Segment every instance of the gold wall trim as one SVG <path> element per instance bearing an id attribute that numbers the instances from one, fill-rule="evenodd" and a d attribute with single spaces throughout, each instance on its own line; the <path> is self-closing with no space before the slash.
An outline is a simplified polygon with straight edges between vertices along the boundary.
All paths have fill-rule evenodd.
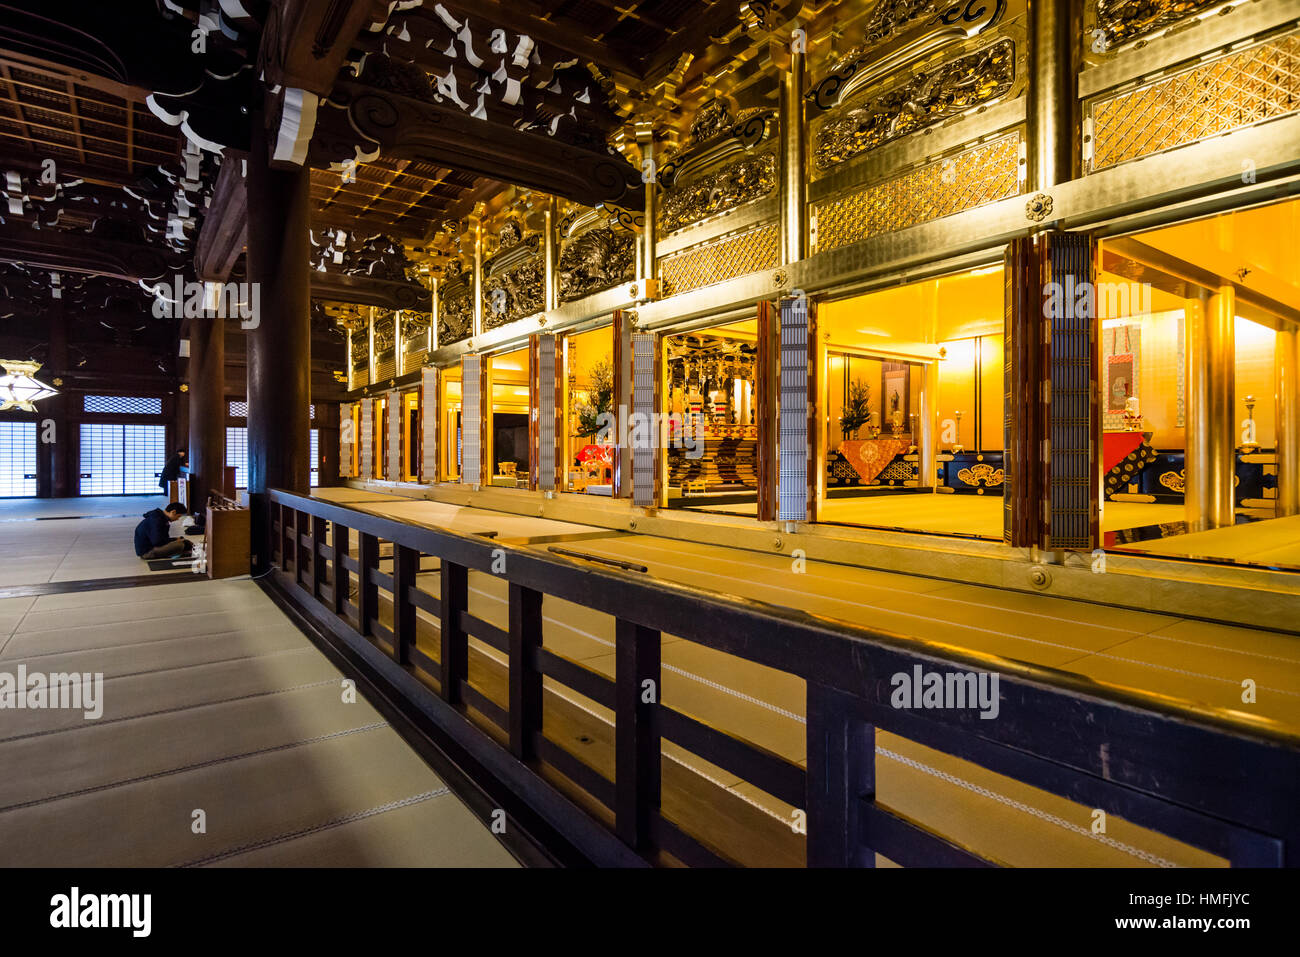
<path id="1" fill-rule="evenodd" d="M 813 178 L 808 187 L 809 202 L 818 202 L 829 196 L 839 195 L 864 185 L 882 180 L 956 149 L 978 142 L 1026 123 L 1026 100 L 1020 97 L 998 103 L 979 113 L 936 128 L 923 135 L 909 137 L 888 144 L 845 163 L 828 174 Z"/>
<path id="2" fill-rule="evenodd" d="M 706 220 L 676 231 L 670 236 L 659 239 L 656 244 L 656 252 L 660 259 L 677 252 L 741 230 L 762 222 L 779 218 L 779 196 L 769 195 L 722 212 Z"/>
<path id="3" fill-rule="evenodd" d="M 1094 141 L 1090 171 L 1105 168 L 1277 118 L 1300 111 L 1300 30 L 1196 65 L 1140 87 L 1096 101 L 1089 111 Z"/>
<path id="4" fill-rule="evenodd" d="M 659 236 L 666 237 L 712 217 L 771 195 L 777 187 L 777 157 L 775 148 L 766 147 L 751 153 L 743 153 L 723 166 L 699 174 L 687 182 L 679 182 L 661 192 L 658 225 Z"/>
<path id="5" fill-rule="evenodd" d="M 773 222 L 754 227 L 743 232 L 691 248 L 660 260 L 660 280 L 666 296 L 673 296 L 777 265 L 779 260 L 779 226 Z"/>
<path id="6" fill-rule="evenodd" d="M 835 249 L 876 235 L 893 232 L 1019 194 L 1020 190 L 1020 133 L 1015 132 L 863 189 L 814 205 L 812 217 L 813 252 Z"/>
<path id="7" fill-rule="evenodd" d="M 1213 15 L 1171 33 L 1146 37 L 1133 48 L 1094 51 L 1097 25 L 1095 15 L 1085 19 L 1081 37 L 1082 69 L 1079 79 L 1078 95 L 1086 99 L 1144 78 L 1151 79 L 1168 65 L 1181 64 L 1214 51 L 1225 50 L 1245 40 L 1257 39 L 1300 20 L 1300 0 L 1268 0 L 1268 2 L 1244 2 L 1233 8 L 1228 16 Z"/>

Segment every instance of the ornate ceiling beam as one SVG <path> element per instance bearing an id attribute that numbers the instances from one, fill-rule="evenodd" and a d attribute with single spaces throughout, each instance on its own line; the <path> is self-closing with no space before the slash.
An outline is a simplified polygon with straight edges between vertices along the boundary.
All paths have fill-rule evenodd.
<path id="1" fill-rule="evenodd" d="M 330 93 L 353 44 L 368 24 L 385 19 L 388 5 L 371 0 L 272 0 L 264 23 L 258 57 L 258 72 L 269 90 L 275 90 L 265 112 L 268 128 L 274 135 L 269 138 L 270 160 L 274 167 L 301 167 L 315 127 L 318 100 Z"/>
<path id="2" fill-rule="evenodd" d="M 638 78 L 642 71 L 632 58 L 618 54 L 605 44 L 588 39 L 588 27 L 583 23 L 571 20 L 562 23 L 553 18 L 545 20 L 521 11 L 518 4 L 496 0 L 443 0 L 442 5 L 461 19 L 472 18 L 476 21 L 486 21 L 492 26 L 527 35 L 537 41 L 571 54 L 588 63 L 592 63 L 630 78 Z"/>
<path id="3" fill-rule="evenodd" d="M 355 132 L 371 142 L 388 158 L 417 158 L 495 180 L 547 192 L 589 206 L 611 203 L 630 209 L 643 210 L 644 188 L 639 171 L 620 154 L 568 144 L 553 137 L 480 120 L 453 107 L 351 82 L 339 82 L 331 99 L 346 106 L 346 117 Z M 337 123 L 344 116 L 343 111 L 330 110 L 330 121 Z M 348 139 L 346 134 L 328 137 L 334 143 Z"/>
<path id="4" fill-rule="evenodd" d="M 108 276 L 134 282 L 142 280 L 152 282 L 183 269 L 183 258 L 164 249 L 100 239 L 83 233 L 69 233 L 55 229 L 36 230 L 24 225 L 0 225 L 0 262 L 9 262 L 43 270 Z"/>
<path id="5" fill-rule="evenodd" d="M 330 301 L 394 309 L 428 311 L 431 303 L 431 292 L 416 283 L 387 281 L 318 271 L 311 273 L 311 296 L 313 300 Z"/>
<path id="6" fill-rule="evenodd" d="M 194 264 L 199 279 L 206 281 L 225 282 L 246 245 L 247 235 L 247 193 L 243 176 L 241 158 L 232 152 L 227 155 L 218 175 L 211 202 L 204 219 L 195 249 Z"/>

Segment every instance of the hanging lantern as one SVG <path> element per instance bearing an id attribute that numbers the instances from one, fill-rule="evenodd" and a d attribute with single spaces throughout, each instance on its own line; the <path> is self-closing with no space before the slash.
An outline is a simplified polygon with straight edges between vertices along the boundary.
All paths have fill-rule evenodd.
<path id="1" fill-rule="evenodd" d="M 0 411 L 16 408 L 32 412 L 36 411 L 34 403 L 57 394 L 57 390 L 32 377 L 41 368 L 41 363 L 0 360 L 0 364 L 4 369 L 4 374 L 0 376 Z"/>

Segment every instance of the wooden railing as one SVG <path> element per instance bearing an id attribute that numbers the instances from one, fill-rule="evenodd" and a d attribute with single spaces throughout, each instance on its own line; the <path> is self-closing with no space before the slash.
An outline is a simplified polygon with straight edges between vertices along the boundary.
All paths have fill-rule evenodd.
<path id="1" fill-rule="evenodd" d="M 871 866 L 876 852 L 903 866 L 983 866 L 998 862 L 875 801 L 875 736 L 878 728 L 1225 858 L 1236 866 L 1295 866 L 1300 860 L 1300 741 L 1267 721 L 1176 707 L 1169 700 L 1094 683 L 1073 675 L 657 580 L 641 571 L 554 556 L 543 550 L 499 544 L 489 538 L 408 524 L 275 489 L 270 494 L 276 569 L 272 586 L 361 654 L 390 697 L 403 700 L 452 735 L 484 768 L 596 864 L 654 862 L 660 850 L 689 865 L 733 864 L 707 837 L 661 814 L 661 745 L 671 741 L 805 814 L 807 863 L 812 866 Z M 660 635 L 674 636 L 802 678 L 806 683 L 806 768 L 661 702 Z M 543 725 L 543 675 L 614 712 L 614 779 L 607 777 L 546 736 Z M 611 679 L 545 647 L 541 604 L 546 595 L 606 614 L 615 619 L 615 677 Z M 984 721 L 973 708 L 910 710 L 891 706 L 892 677 L 920 665 L 928 672 L 999 675 L 999 717 Z M 503 559 L 508 592 L 508 628 L 503 629 L 469 613 L 469 571 L 492 575 Z M 507 656 L 508 699 L 504 708 L 469 681 L 469 636 Z M 542 765 L 553 768 L 613 814 L 607 830 L 537 773 Z M 437 660 L 416 644 L 417 609 L 438 621 Z M 438 558 L 439 596 L 418 588 L 421 555 Z M 495 738 L 464 719 L 471 708 L 500 729 Z M 391 627 L 380 619 L 381 589 L 391 596 Z M 381 543 L 392 543 L 391 572 L 381 562 Z"/>

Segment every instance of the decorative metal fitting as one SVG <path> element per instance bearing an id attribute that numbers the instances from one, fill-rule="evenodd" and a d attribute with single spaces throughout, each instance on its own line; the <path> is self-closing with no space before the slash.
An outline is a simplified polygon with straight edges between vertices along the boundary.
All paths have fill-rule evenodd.
<path id="1" fill-rule="evenodd" d="M 1051 196 L 1040 192 L 1029 199 L 1026 204 L 1026 215 L 1029 220 L 1036 222 L 1042 222 L 1053 210 L 1053 200 Z"/>

